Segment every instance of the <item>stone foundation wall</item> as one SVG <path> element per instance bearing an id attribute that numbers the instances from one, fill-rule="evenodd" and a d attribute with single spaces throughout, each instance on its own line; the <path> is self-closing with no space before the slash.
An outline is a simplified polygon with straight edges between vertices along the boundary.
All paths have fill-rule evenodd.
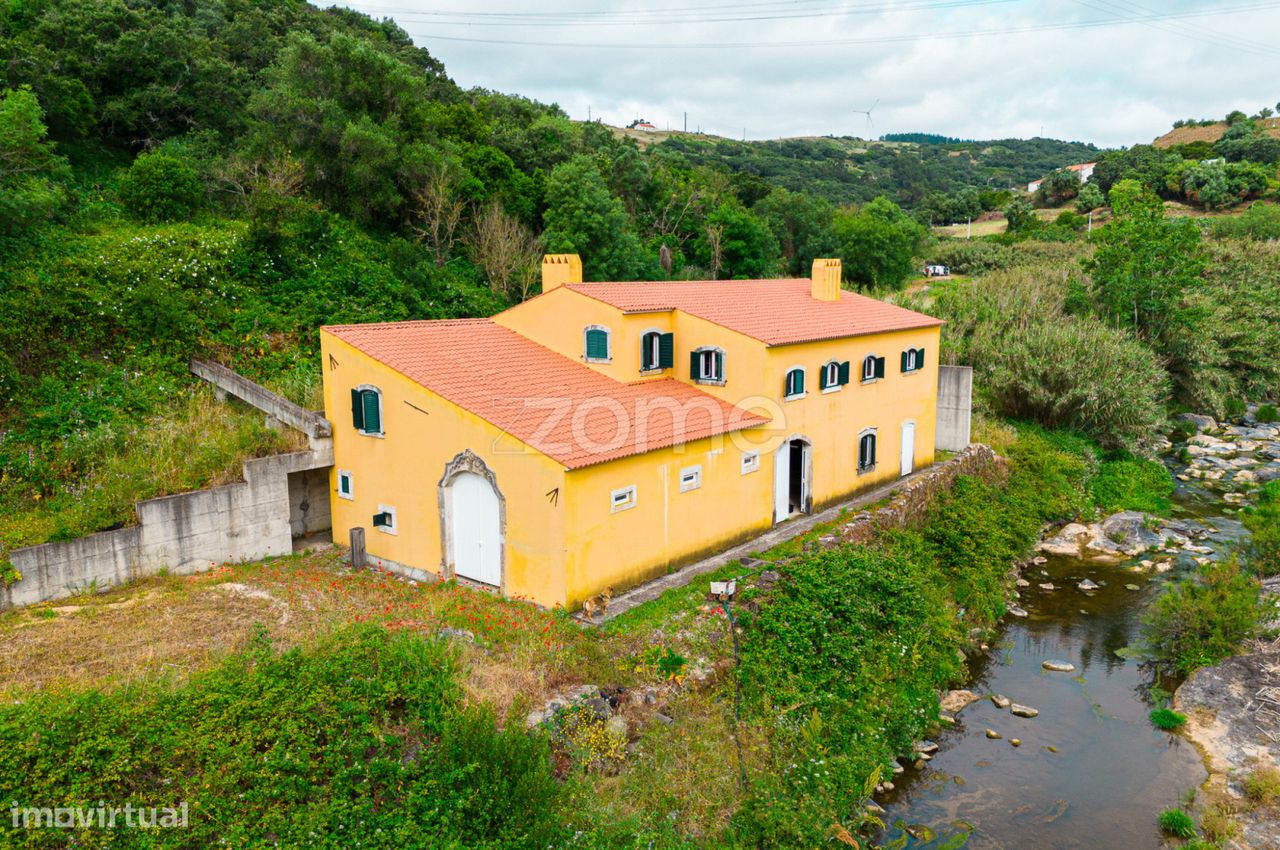
<path id="1" fill-rule="evenodd" d="M 913 526 L 923 521 L 931 505 L 941 493 L 950 489 L 958 476 L 971 476 L 990 481 L 1002 479 L 1007 473 L 1007 462 L 985 444 L 970 444 L 951 459 L 924 472 L 896 491 L 887 505 L 859 513 L 838 529 L 836 534 L 821 538 L 820 543 L 829 547 L 842 543 L 859 543 L 868 541 L 883 530 Z"/>

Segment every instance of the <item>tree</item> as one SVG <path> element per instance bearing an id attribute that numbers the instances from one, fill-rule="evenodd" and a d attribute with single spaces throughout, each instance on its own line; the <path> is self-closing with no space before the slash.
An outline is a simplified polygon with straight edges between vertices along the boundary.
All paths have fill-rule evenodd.
<path id="1" fill-rule="evenodd" d="M 65 202 L 67 196 L 65 180 L 70 172 L 66 161 L 56 154 L 54 145 L 46 140 L 47 132 L 38 100 L 29 87 L 23 87 L 13 90 L 0 92 L 0 231 L 21 229 L 48 218 Z"/>
<path id="2" fill-rule="evenodd" d="M 1097 246 L 1094 256 L 1083 264 L 1089 274 L 1094 300 L 1102 314 L 1127 327 L 1164 357 L 1175 380 L 1184 384 L 1199 366 L 1194 346 L 1205 313 L 1188 302 L 1188 295 L 1201 285 L 1206 262 L 1200 243 L 1200 231 L 1189 218 L 1165 220 L 1162 200 L 1136 181 L 1128 180 L 1115 184 L 1110 193 L 1113 220 L 1094 238 Z"/>
<path id="3" fill-rule="evenodd" d="M 1036 199 L 1042 206 L 1056 206 L 1076 196 L 1080 190 L 1081 184 L 1077 173 L 1064 168 L 1055 170 L 1045 177 L 1036 193 Z"/>
<path id="4" fill-rule="evenodd" d="M 184 161 L 170 154 L 159 152 L 139 155 L 121 180 L 119 191 L 126 208 L 135 218 L 150 222 L 186 219 L 199 205 L 203 197 L 203 187 L 197 172 Z"/>
<path id="5" fill-rule="evenodd" d="M 856 211 L 844 210 L 837 214 L 833 228 L 846 279 L 865 287 L 879 287 L 900 288 L 915 271 L 914 258 L 921 249 L 927 235 L 926 229 L 908 216 L 893 202 L 882 195 Z"/>
<path id="6" fill-rule="evenodd" d="M 612 195 L 591 157 L 581 154 L 555 168 L 547 181 L 543 240 L 551 253 L 577 253 L 581 256 L 587 276 L 594 280 L 630 280 L 649 276 L 641 243 L 635 234 L 621 202 Z"/>
<path id="7" fill-rule="evenodd" d="M 423 179 L 411 192 L 411 216 L 410 225 L 417 238 L 432 252 L 437 266 L 443 266 L 450 256 L 466 206 L 465 198 L 462 193 L 463 177 L 460 167 L 448 160 L 441 159 L 429 167 Z"/>
<path id="8" fill-rule="evenodd" d="M 832 228 L 834 208 L 829 201 L 806 194 L 791 192 L 782 188 L 776 188 L 753 209 L 770 229 L 780 249 L 787 272 L 798 277 L 809 275 L 813 259 L 832 256 L 836 253 L 835 238 Z"/>
<path id="9" fill-rule="evenodd" d="M 707 218 L 704 244 L 699 245 L 697 253 L 700 261 L 712 268 L 714 277 L 725 276 L 731 278 L 759 278 L 765 276 L 774 263 L 779 249 L 770 231 L 757 217 L 734 201 L 721 203 Z"/>
<path id="10" fill-rule="evenodd" d="M 1007 221 L 1007 231 L 1011 233 L 1019 233 L 1034 229 L 1039 225 L 1039 221 L 1030 203 L 1022 198 L 1015 198 L 1003 211 Z"/>
<path id="11" fill-rule="evenodd" d="M 1105 198 L 1102 192 L 1094 182 L 1083 184 L 1076 198 L 1076 208 L 1081 213 L 1087 213 L 1105 205 Z"/>
<path id="12" fill-rule="evenodd" d="M 522 300 L 528 297 L 538 276 L 540 252 L 536 240 L 524 225 L 506 212 L 496 200 L 489 202 L 475 220 L 474 233 L 469 242 L 472 260 L 483 269 L 493 291 L 515 296 Z"/>

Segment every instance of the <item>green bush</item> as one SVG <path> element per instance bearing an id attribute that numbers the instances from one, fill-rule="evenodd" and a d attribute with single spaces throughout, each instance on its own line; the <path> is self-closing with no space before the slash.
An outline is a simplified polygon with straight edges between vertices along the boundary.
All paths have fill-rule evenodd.
<path id="1" fill-rule="evenodd" d="M 1194 576 L 1168 588 L 1142 615 L 1141 641 L 1137 653 L 1185 675 L 1200 667 L 1214 664 L 1232 654 L 1243 641 L 1255 633 L 1260 618 L 1259 589 L 1257 581 L 1243 571 L 1233 558 L 1223 562 L 1212 562 L 1199 568 Z"/>
<path id="2" fill-rule="evenodd" d="M 1161 812 L 1157 820 L 1162 831 L 1175 837 L 1187 839 L 1195 837 L 1196 833 L 1195 823 L 1191 816 L 1180 809 L 1168 809 Z"/>
<path id="3" fill-rule="evenodd" d="M 1242 783 L 1245 793 L 1251 801 L 1260 805 L 1270 805 L 1280 800 L 1280 768 L 1267 765 L 1260 765 L 1244 778 Z"/>
<path id="4" fill-rule="evenodd" d="M 1275 404 L 1268 403 L 1258 406 L 1255 416 L 1258 422 L 1263 423 L 1273 423 L 1280 420 L 1280 409 Z"/>
<path id="5" fill-rule="evenodd" d="M 953 273 L 970 275 L 979 274 L 1009 267 L 1016 263 L 1016 254 L 1014 249 L 1003 245 L 977 240 L 943 239 L 928 252 L 929 262 L 946 265 Z"/>
<path id="6" fill-rule="evenodd" d="M 275 654 L 261 637 L 247 650 L 180 686 L 151 682 L 114 690 L 39 693 L 21 704 L 0 707 L 0 793 L 4 799 L 44 806 L 93 805 L 99 800 L 140 805 L 190 804 L 189 829 L 116 831 L 114 847 L 311 845 L 321 835 L 343 846 L 483 848 L 545 847 L 554 839 L 559 787 L 551 772 L 547 742 L 516 724 L 500 732 L 490 711 L 464 707 L 449 647 L 405 633 L 391 635 L 376 626 L 336 631 L 313 648 Z M 16 847 L 54 846 L 44 830 L 12 830 L 7 817 L 0 822 L 0 843 Z"/>
<path id="7" fill-rule="evenodd" d="M 1246 550 L 1248 565 L 1253 572 L 1264 577 L 1280 574 L 1280 481 L 1270 481 L 1259 490 L 1255 504 L 1246 510 L 1242 518 L 1244 524 L 1252 534 Z"/>
<path id="8" fill-rule="evenodd" d="M 119 192 L 126 209 L 137 219 L 148 222 L 174 221 L 188 218 L 199 206 L 203 197 L 203 187 L 196 171 L 181 159 L 166 153 L 141 154 L 133 163 L 120 182 Z"/>
<path id="9" fill-rule="evenodd" d="M 1240 216 L 1213 218 L 1209 224 L 1211 234 L 1220 238 L 1264 240 L 1280 239 L 1280 205 L 1255 202 Z"/>
<path id="10" fill-rule="evenodd" d="M 1186 715 L 1167 708 L 1159 708 L 1151 711 L 1149 715 L 1150 722 L 1159 729 L 1166 731 L 1174 731 L 1181 728 L 1187 721 Z"/>

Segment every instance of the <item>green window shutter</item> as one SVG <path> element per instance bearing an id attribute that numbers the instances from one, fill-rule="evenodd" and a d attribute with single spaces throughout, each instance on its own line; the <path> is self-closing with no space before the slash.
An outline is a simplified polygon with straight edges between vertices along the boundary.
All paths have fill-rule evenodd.
<path id="1" fill-rule="evenodd" d="M 587 331 L 586 336 L 586 357 L 590 359 L 608 359 L 609 354 L 608 347 L 608 335 L 605 331 L 592 329 Z"/>
<path id="2" fill-rule="evenodd" d="M 724 358 L 725 356 L 723 352 L 715 352 L 716 374 L 718 380 L 723 381 L 725 380 Z"/>
<path id="3" fill-rule="evenodd" d="M 916 368 L 919 369 L 923 369 L 925 364 L 925 349 L 920 347 L 917 351 Z"/>
<path id="4" fill-rule="evenodd" d="M 908 361 L 910 350 L 906 350 L 901 353 L 901 371 L 905 372 L 909 371 L 909 365 Z"/>
<path id="5" fill-rule="evenodd" d="M 875 376 L 878 378 L 885 378 L 885 357 L 877 357 L 875 363 Z"/>
<path id="6" fill-rule="evenodd" d="M 380 395 L 374 390 L 363 390 L 362 395 L 363 419 L 363 430 L 367 433 L 382 433 L 380 418 Z"/>
<path id="7" fill-rule="evenodd" d="M 820 372 L 820 389 L 824 390 L 831 386 L 828 382 L 828 369 L 827 365 L 822 365 Z"/>
<path id="8" fill-rule="evenodd" d="M 364 430 L 364 423 L 362 393 L 359 389 L 352 389 L 351 394 L 353 425 L 356 429 Z"/>
<path id="9" fill-rule="evenodd" d="M 850 371 L 851 365 L 849 361 L 844 361 L 839 364 L 838 371 L 839 385 L 847 385 L 850 381 Z"/>
<path id="10" fill-rule="evenodd" d="M 389 512 L 381 512 L 374 515 L 372 519 L 372 523 L 374 527 L 390 527 L 391 523 L 390 514 Z"/>
<path id="11" fill-rule="evenodd" d="M 692 380 L 696 380 L 700 379 L 700 372 L 699 368 L 700 362 L 700 353 L 696 351 L 690 353 L 690 375 Z"/>
<path id="12" fill-rule="evenodd" d="M 655 365 L 652 360 L 652 334 L 644 334 L 641 340 L 641 370 L 648 370 L 654 368 Z"/>
<path id="13" fill-rule="evenodd" d="M 796 390 L 797 394 L 803 394 L 805 391 L 805 372 L 802 370 L 797 370 L 797 386 Z"/>
<path id="14" fill-rule="evenodd" d="M 674 364 L 674 337 L 673 333 L 662 333 L 659 338 L 659 368 L 671 368 Z"/>

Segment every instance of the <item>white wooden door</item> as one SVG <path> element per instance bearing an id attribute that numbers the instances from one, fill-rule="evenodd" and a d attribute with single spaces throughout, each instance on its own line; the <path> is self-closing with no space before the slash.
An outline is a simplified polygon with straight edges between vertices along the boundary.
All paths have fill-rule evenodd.
<path id="1" fill-rule="evenodd" d="M 501 541 L 498 497 L 487 479 L 475 473 L 462 473 L 455 478 L 449 487 L 450 501 L 450 536 L 455 574 L 461 577 L 496 586 L 501 584 Z"/>
<path id="2" fill-rule="evenodd" d="M 913 471 L 915 438 L 915 422 L 906 422 L 902 424 L 901 435 L 901 445 L 900 476 L 907 476 Z"/>
<path id="3" fill-rule="evenodd" d="M 790 514 L 789 490 L 790 486 L 790 441 L 784 441 L 780 446 L 775 454 L 775 471 L 774 494 L 775 499 L 774 512 L 774 519 L 775 523 L 785 520 Z"/>

